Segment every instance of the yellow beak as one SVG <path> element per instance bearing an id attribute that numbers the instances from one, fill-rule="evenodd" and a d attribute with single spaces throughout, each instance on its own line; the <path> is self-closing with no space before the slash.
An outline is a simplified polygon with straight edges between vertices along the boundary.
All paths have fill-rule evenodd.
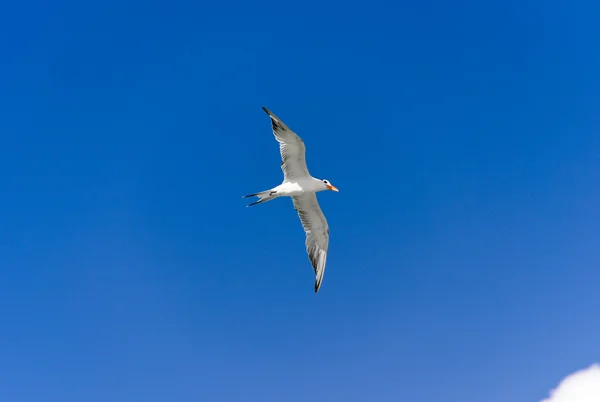
<path id="1" fill-rule="evenodd" d="M 327 188 L 330 190 L 337 192 L 339 192 L 339 190 L 335 187 L 331 185 L 327 185 Z"/>

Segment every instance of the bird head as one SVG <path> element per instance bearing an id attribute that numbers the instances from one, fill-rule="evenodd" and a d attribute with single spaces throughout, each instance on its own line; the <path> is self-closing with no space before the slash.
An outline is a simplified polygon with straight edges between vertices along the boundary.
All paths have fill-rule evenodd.
<path id="1" fill-rule="evenodd" d="M 328 190 L 331 190 L 336 192 L 340 191 L 327 180 L 322 180 L 323 183 Z"/>

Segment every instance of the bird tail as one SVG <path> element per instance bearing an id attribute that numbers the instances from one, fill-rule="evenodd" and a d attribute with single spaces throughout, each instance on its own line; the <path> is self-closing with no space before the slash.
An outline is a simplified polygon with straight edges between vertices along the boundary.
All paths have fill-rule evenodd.
<path id="1" fill-rule="evenodd" d="M 268 201 L 272 200 L 278 197 L 276 194 L 278 192 L 271 190 L 265 190 L 267 191 L 263 191 L 243 196 L 242 198 L 247 198 L 257 196 L 255 197 L 259 197 L 259 199 L 251 204 L 247 205 L 247 207 L 259 204 Z"/>

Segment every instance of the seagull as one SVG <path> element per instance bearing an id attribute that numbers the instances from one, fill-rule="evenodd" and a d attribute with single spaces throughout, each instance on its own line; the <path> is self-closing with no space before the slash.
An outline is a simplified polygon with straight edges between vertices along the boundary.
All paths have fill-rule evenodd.
<path id="1" fill-rule="evenodd" d="M 328 180 L 318 179 L 311 176 L 308 170 L 305 157 L 305 146 L 303 140 L 280 119 L 267 108 L 261 108 L 270 116 L 273 133 L 280 146 L 280 152 L 282 161 L 281 166 L 284 176 L 283 182 L 274 188 L 256 193 L 247 195 L 241 198 L 258 197 L 258 200 L 248 205 L 248 207 L 285 196 L 292 198 L 294 208 L 297 212 L 306 235 L 306 250 L 316 276 L 314 291 L 318 292 L 323 279 L 326 263 L 329 241 L 329 226 L 317 200 L 316 193 L 324 190 L 339 191 L 336 187 L 331 184 Z"/>

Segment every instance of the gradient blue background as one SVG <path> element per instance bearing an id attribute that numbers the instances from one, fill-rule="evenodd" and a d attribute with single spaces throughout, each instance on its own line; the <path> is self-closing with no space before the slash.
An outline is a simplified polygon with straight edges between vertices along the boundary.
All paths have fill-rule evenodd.
<path id="1" fill-rule="evenodd" d="M 598 1 L 406 2 L 398 3 L 109 1 L 95 2 L 5 2 L 0 13 L 0 167 L 2 174 L 0 205 L 0 400 L 9 402 L 258 401 L 538 401 L 566 375 L 600 360 L 600 38 Z M 314 276 L 304 250 L 304 233 L 288 199 L 248 208 L 240 196 L 277 185 L 282 178 L 278 149 L 262 106 L 269 107 L 306 140 L 310 172 L 335 184 L 341 191 L 318 196 L 332 230 L 327 271 L 319 294 L 313 294 Z"/>

